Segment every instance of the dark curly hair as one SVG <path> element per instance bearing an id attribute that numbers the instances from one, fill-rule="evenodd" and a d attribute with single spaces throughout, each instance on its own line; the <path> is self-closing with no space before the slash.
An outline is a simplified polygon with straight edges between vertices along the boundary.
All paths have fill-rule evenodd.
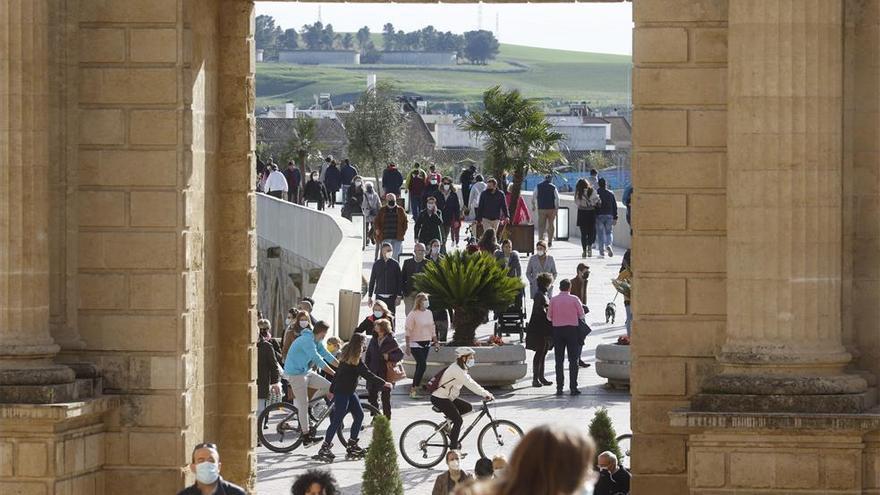
<path id="1" fill-rule="evenodd" d="M 340 495 L 340 490 L 334 477 L 328 470 L 310 469 L 296 479 L 292 486 L 291 491 L 291 495 L 305 495 L 312 484 L 317 483 L 323 487 L 322 495 Z"/>

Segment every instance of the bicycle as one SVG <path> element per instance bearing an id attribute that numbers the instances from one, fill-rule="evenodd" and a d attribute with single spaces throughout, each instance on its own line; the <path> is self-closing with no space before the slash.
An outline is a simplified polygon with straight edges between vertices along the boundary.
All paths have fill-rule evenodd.
<path id="1" fill-rule="evenodd" d="M 295 405 L 291 402 L 282 401 L 266 407 L 259 416 L 257 422 L 257 432 L 261 444 L 271 451 L 279 453 L 288 453 L 299 447 L 302 443 L 302 434 L 300 428 L 298 411 Z M 308 415 L 310 419 L 309 431 L 316 432 L 321 424 L 330 417 L 335 407 L 333 403 L 327 401 L 324 395 L 310 398 Z M 372 430 L 370 422 L 366 418 L 358 439 L 364 444 L 369 445 Z M 372 417 L 382 414 L 379 410 L 359 397 L 364 412 Z M 337 438 L 342 445 L 346 443 L 343 423 L 337 432 Z"/>
<path id="2" fill-rule="evenodd" d="M 632 434 L 620 434 L 616 439 L 621 453 L 621 457 L 619 460 L 619 465 L 629 469 L 631 468 L 631 450 Z"/>
<path id="3" fill-rule="evenodd" d="M 452 427 L 452 420 L 446 419 L 439 424 L 429 420 L 418 420 L 407 426 L 402 433 L 399 441 L 400 453 L 409 464 L 418 468 L 431 468 L 444 460 L 450 446 L 448 436 Z M 471 424 L 460 434 L 459 442 L 463 441 L 485 415 L 490 419 L 489 424 L 485 425 L 480 432 L 477 441 L 478 450 L 481 457 L 491 458 L 496 455 L 501 454 L 509 458 L 513 449 L 523 435 L 522 429 L 512 421 L 493 418 L 488 405 L 488 401 L 483 400 L 480 412 Z M 436 406 L 432 406 L 433 412 L 442 413 Z M 420 456 L 423 462 L 418 462 Z"/>

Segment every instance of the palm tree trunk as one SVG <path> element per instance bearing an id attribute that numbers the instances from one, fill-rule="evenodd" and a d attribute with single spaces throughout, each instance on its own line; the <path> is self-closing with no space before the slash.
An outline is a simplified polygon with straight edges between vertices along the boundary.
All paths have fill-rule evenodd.
<path id="1" fill-rule="evenodd" d="M 514 170 L 513 176 L 512 187 L 510 194 L 510 213 L 511 221 L 515 218 L 518 202 L 521 195 L 521 189 L 524 178 L 524 167 L 520 165 L 517 165 Z"/>
<path id="2" fill-rule="evenodd" d="M 458 345 L 469 346 L 474 344 L 476 330 L 482 322 L 488 310 L 472 308 L 454 308 L 452 316 L 452 321 L 454 329 L 453 339 L 451 345 Z"/>

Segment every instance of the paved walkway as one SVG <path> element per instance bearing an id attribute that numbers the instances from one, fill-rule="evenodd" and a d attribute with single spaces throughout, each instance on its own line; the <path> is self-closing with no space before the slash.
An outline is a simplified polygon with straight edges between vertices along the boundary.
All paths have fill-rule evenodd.
<path id="1" fill-rule="evenodd" d="M 525 430 L 550 421 L 586 430 L 595 410 L 600 407 L 607 407 L 618 434 L 630 431 L 630 397 L 628 392 L 606 389 L 603 378 L 597 377 L 594 366 L 580 371 L 581 397 L 554 396 L 555 386 L 536 388 L 531 387 L 531 371 L 511 389 L 492 390 L 498 400 L 492 415 L 515 421 Z M 618 274 L 623 249 L 610 259 L 587 258 L 591 273 L 588 291 L 588 304 L 592 310 L 587 319 L 593 331 L 586 341 L 582 356 L 586 362 L 594 363 L 594 350 L 598 344 L 615 342 L 620 335 L 625 335 L 623 303 L 618 297 L 617 324 L 605 324 L 604 307 L 615 295 L 609 280 Z M 314 445 L 304 450 L 299 449 L 289 454 L 277 454 L 258 447 L 258 489 L 260 493 L 279 494 L 288 493 L 294 477 L 309 468 L 325 466 L 310 459 L 320 447 Z M 409 384 L 404 382 L 395 388 L 392 399 L 393 407 L 392 427 L 397 441 L 402 430 L 414 420 L 426 418 L 439 421 L 441 416 L 432 412 L 428 400 L 409 400 Z M 344 450 L 336 444 L 337 460 L 328 466 L 336 477 L 345 494 L 359 494 L 364 461 L 344 461 Z M 436 477 L 444 465 L 428 470 L 414 468 L 398 457 L 406 495 L 430 494 Z M 570 242 L 555 241 L 549 252 L 554 258 L 561 278 L 573 276 L 578 263 L 582 262 L 579 238 L 572 237 Z M 464 451 L 472 453 L 463 463 L 464 468 L 471 472 L 477 458 L 476 435 L 473 431 L 463 443 Z M 368 279 L 373 260 L 373 246 L 369 246 L 364 255 L 364 274 Z M 552 350 L 547 357 L 547 378 L 553 381 L 554 357 Z M 492 325 L 487 323 L 478 330 L 478 335 L 491 335 Z M 410 233 L 404 244 L 403 252 L 412 252 L 413 243 Z M 398 328 L 403 328 L 404 319 L 402 303 L 397 317 Z M 361 308 L 361 318 L 372 310 L 364 304 Z M 462 396 L 476 404 L 480 399 L 471 395 Z M 524 255 L 521 259 L 524 271 L 527 259 Z M 532 352 L 528 351 L 527 359 L 531 365 Z M 466 427 L 472 416 L 464 417 Z M 329 212 L 338 214 L 338 208 Z"/>

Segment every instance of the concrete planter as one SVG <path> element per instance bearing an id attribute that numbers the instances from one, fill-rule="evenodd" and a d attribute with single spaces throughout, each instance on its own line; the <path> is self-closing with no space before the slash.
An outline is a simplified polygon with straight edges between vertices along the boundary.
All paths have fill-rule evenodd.
<path id="1" fill-rule="evenodd" d="M 525 346 L 521 344 L 508 344 L 502 346 L 482 347 L 478 346 L 474 347 L 476 364 L 470 371 L 471 376 L 480 384 L 484 386 L 507 386 L 515 383 L 526 375 L 527 371 Z M 455 347 L 441 346 L 438 351 L 431 350 L 428 356 L 427 370 L 422 381 L 423 385 L 438 372 L 455 361 Z M 403 362 L 408 377 L 412 377 L 415 370 L 415 361 L 407 355 Z"/>
<path id="2" fill-rule="evenodd" d="M 629 388 L 630 382 L 631 354 L 630 350 L 631 346 L 626 345 L 608 344 L 602 344 L 597 346 L 596 351 L 596 371 L 598 375 L 607 379 L 610 386 L 614 388 Z"/>

